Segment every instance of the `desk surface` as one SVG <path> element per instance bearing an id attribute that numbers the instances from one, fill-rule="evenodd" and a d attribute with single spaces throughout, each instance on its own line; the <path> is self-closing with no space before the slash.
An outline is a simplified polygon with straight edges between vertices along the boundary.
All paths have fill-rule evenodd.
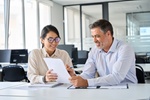
<path id="1" fill-rule="evenodd" d="M 67 84 L 53 88 L 45 88 L 27 89 L 29 88 L 27 85 L 29 83 L 25 83 L 27 84 L 16 86 L 18 87 L 6 88 L 0 91 L 0 99 L 5 100 L 26 100 L 101 100 L 99 99 L 104 100 L 149 100 L 150 98 L 150 84 L 131 84 L 129 85 L 129 89 L 68 89 L 66 88 L 70 85 Z M 5 84 L 5 82 L 2 83 Z"/>
<path id="2" fill-rule="evenodd" d="M 0 82 L 0 90 L 10 88 L 12 87 L 22 85 L 27 83 L 25 82 Z"/>

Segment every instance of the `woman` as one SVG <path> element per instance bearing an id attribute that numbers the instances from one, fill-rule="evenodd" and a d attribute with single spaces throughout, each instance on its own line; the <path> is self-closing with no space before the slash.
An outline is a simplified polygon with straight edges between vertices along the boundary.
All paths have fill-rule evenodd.
<path id="1" fill-rule="evenodd" d="M 31 51 L 28 60 L 28 68 L 27 75 L 30 82 L 30 83 L 34 84 L 35 83 L 42 83 L 56 81 L 58 75 L 51 70 L 49 70 L 43 58 L 49 57 L 54 58 L 60 58 L 64 63 L 67 67 L 66 68 L 68 71 L 68 73 L 70 69 L 71 70 L 68 66 L 72 66 L 72 61 L 67 52 L 63 50 L 57 49 L 58 43 L 59 45 L 60 38 L 58 30 L 54 26 L 50 25 L 48 25 L 44 27 L 41 33 L 41 35 L 40 39 L 42 44 L 42 48 L 40 49 L 35 49 Z M 72 71 L 71 72 L 72 74 Z"/>

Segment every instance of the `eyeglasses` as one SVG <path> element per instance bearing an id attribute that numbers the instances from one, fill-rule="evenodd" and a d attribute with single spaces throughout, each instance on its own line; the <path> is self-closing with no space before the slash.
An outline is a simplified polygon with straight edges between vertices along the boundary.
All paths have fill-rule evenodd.
<path id="1" fill-rule="evenodd" d="M 47 39 L 49 43 L 51 43 L 55 41 L 57 44 L 60 40 L 60 38 L 58 37 L 54 38 L 50 37 Z"/>

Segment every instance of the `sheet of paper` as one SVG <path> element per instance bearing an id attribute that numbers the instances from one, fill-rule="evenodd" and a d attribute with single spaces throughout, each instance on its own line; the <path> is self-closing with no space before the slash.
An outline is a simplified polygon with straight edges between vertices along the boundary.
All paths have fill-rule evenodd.
<path id="1" fill-rule="evenodd" d="M 69 89 L 98 89 L 98 87 L 97 86 L 93 87 L 75 87 L 72 85 L 67 88 Z"/>
<path id="2" fill-rule="evenodd" d="M 75 87 L 72 85 L 67 88 L 70 89 L 128 89 L 128 84 L 123 84 L 125 85 L 121 85 L 109 86 L 102 86 L 88 87 Z"/>
<path id="3" fill-rule="evenodd" d="M 69 78 L 70 76 L 66 69 L 66 68 L 62 60 L 61 59 L 53 58 L 44 58 L 44 60 L 46 63 L 49 69 L 53 69 L 53 72 L 56 73 L 57 73 L 58 77 L 58 79 L 56 81 L 59 83 L 70 83 Z"/>
<path id="4" fill-rule="evenodd" d="M 27 87 L 50 87 L 54 85 L 55 84 L 31 84 Z"/>
<path id="5" fill-rule="evenodd" d="M 128 84 L 123 84 L 125 85 L 121 85 L 109 86 L 102 86 L 99 88 L 104 89 L 127 89 L 128 88 Z"/>
<path id="6" fill-rule="evenodd" d="M 51 82 L 50 83 L 40 84 L 31 84 L 27 87 L 52 87 L 50 88 L 56 87 L 64 84 L 62 83 L 58 83 L 54 82 L 56 83 Z"/>

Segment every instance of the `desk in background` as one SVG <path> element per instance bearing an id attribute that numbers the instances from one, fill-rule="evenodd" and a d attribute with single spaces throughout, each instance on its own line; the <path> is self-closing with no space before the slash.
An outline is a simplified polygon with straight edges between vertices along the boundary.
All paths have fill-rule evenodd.
<path id="1" fill-rule="evenodd" d="M 74 70 L 80 73 L 81 73 L 84 66 L 84 64 L 79 64 L 75 65 L 77 67 L 75 68 L 74 69 Z"/>
<path id="2" fill-rule="evenodd" d="M 15 86 L 10 87 L 12 88 L 6 88 L 2 90 L 0 90 L 0 99 L 5 100 L 26 100 L 101 100 L 99 99 L 104 100 L 149 100 L 150 98 L 150 84 L 131 84 L 129 85 L 129 89 L 68 89 L 66 88 L 70 85 L 65 84 L 54 88 L 37 88 L 32 90 L 31 87 L 29 90 L 28 88 L 28 84 L 30 83 L 26 83 L 26 84 Z M 5 84 L 5 82 L 1 83 L 4 84 Z"/>
<path id="3" fill-rule="evenodd" d="M 145 73 L 145 78 L 149 80 L 150 78 L 150 63 L 147 63 L 143 64 L 138 64 L 136 65 L 140 65 L 143 69 Z"/>
<path id="4" fill-rule="evenodd" d="M 136 64 L 139 65 L 143 68 L 144 72 L 150 72 L 150 63 L 147 63 L 143 64 Z"/>

